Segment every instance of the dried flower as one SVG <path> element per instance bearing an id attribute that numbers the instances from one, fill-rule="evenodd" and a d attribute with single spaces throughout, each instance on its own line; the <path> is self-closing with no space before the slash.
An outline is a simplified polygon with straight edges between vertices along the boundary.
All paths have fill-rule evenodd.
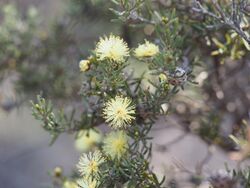
<path id="1" fill-rule="evenodd" d="M 85 72 L 89 70 L 90 66 L 90 61 L 88 60 L 81 60 L 79 63 L 79 67 L 82 72 Z"/>

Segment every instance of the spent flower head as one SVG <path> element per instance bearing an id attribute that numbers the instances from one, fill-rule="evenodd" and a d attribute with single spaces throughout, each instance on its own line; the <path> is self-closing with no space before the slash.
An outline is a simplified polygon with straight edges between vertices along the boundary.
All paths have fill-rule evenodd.
<path id="1" fill-rule="evenodd" d="M 113 159 L 119 159 L 127 152 L 128 146 L 128 137 L 124 131 L 116 131 L 109 133 L 104 140 L 103 150 L 106 155 L 109 156 Z"/>
<path id="2" fill-rule="evenodd" d="M 154 44 L 149 42 L 150 41 L 148 41 L 146 39 L 144 44 L 140 44 L 134 51 L 135 57 L 139 58 L 143 58 L 152 57 L 159 53 L 159 48 L 158 46 Z"/>
<path id="3" fill-rule="evenodd" d="M 121 62 L 125 60 L 125 57 L 129 56 L 129 49 L 127 43 L 121 38 L 117 36 L 115 36 L 111 34 L 109 37 L 105 36 L 104 38 L 100 38 L 99 42 L 97 44 L 95 51 L 96 55 L 99 60 L 104 60 L 106 59 L 118 62 Z"/>
<path id="4" fill-rule="evenodd" d="M 116 129 L 121 128 L 125 128 L 129 126 L 130 126 L 130 124 L 135 118 L 135 105 L 132 104 L 132 100 L 126 97 L 119 96 L 115 96 L 117 97 L 113 98 L 106 102 L 105 107 L 104 105 L 103 115 L 105 120 L 111 127 Z"/>
<path id="5" fill-rule="evenodd" d="M 96 150 L 98 151 L 90 152 L 87 154 L 84 153 L 80 158 L 80 159 L 77 165 L 78 170 L 82 176 L 88 177 L 91 176 L 95 176 L 99 174 L 100 172 L 100 166 L 104 161 L 104 159 L 100 151 Z"/>

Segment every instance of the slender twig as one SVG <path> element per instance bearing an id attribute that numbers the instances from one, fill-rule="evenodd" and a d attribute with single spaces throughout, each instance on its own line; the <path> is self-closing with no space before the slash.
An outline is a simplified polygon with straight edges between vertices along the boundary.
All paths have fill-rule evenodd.
<path id="1" fill-rule="evenodd" d="M 232 18 L 235 24 L 236 20 L 236 5 L 235 0 L 232 0 L 232 4 L 231 8 L 232 14 Z"/>
<path id="2" fill-rule="evenodd" d="M 207 148 L 207 152 L 206 155 L 201 162 L 199 162 L 196 166 L 196 172 L 199 176 L 200 175 L 202 174 L 204 165 L 206 165 L 211 159 L 213 155 L 213 151 L 209 148 Z"/>
<path id="3" fill-rule="evenodd" d="M 165 152 L 168 148 L 184 139 L 187 135 L 187 133 L 185 132 L 181 134 L 169 142 L 168 142 L 164 144 L 157 144 L 157 149 L 161 151 Z"/>
<path id="4" fill-rule="evenodd" d="M 217 0 L 212 0 L 212 3 L 219 14 L 219 16 L 210 11 L 203 7 L 201 3 L 197 0 L 195 0 L 196 7 L 192 8 L 193 11 L 207 15 L 211 17 L 220 22 L 226 26 L 232 29 L 246 41 L 250 44 L 250 38 L 243 30 L 240 25 L 243 16 L 242 15 L 243 12 L 241 10 L 239 13 L 239 5 L 243 5 L 241 4 L 245 2 L 241 0 L 240 4 L 236 4 L 235 0 L 232 3 L 232 15 L 231 17 L 226 15 L 226 14 L 222 9 Z"/>

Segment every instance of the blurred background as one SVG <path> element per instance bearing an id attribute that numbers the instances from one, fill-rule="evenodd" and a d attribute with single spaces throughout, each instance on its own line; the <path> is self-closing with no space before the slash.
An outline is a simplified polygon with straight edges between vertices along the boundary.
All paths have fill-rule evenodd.
<path id="1" fill-rule="evenodd" d="M 78 93 L 82 78 L 79 71 L 78 64 L 79 60 L 87 58 L 99 37 L 109 33 L 120 34 L 132 47 L 145 37 L 150 38 L 150 32 L 145 28 L 140 28 L 138 32 L 120 23 L 109 22 L 114 17 L 108 9 L 110 4 L 104 1 L 92 0 L 0 0 L 0 104 L 1 108 L 0 115 L 0 187 L 11 188 L 35 188 L 50 187 L 51 181 L 49 174 L 56 166 L 61 166 L 65 174 L 70 176 L 81 153 L 74 148 L 74 137 L 70 135 L 61 135 L 54 145 L 49 146 L 50 136 L 41 128 L 40 123 L 32 118 L 29 100 L 34 99 L 39 93 L 55 102 L 57 107 L 64 107 L 69 108 L 80 100 Z M 223 66 L 218 66 L 213 59 L 207 59 L 203 65 L 195 70 L 197 85 L 190 85 L 183 91 L 178 94 L 171 105 L 172 111 L 168 118 L 162 117 L 152 132 L 154 148 L 152 162 L 153 167 L 159 175 L 166 175 L 168 181 L 181 187 L 193 187 L 198 183 L 201 170 L 205 180 L 199 187 L 208 187 L 208 180 L 213 174 L 224 173 L 226 164 L 234 169 L 237 164 L 229 154 L 233 151 L 238 151 L 237 145 L 227 137 L 241 128 L 242 121 L 249 121 L 250 91 L 249 62 L 246 58 L 236 63 L 226 59 Z M 207 78 L 210 82 L 204 82 Z"/>

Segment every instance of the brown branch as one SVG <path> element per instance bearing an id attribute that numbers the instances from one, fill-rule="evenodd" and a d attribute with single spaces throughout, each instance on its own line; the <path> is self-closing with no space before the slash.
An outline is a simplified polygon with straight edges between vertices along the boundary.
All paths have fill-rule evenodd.
<path id="1" fill-rule="evenodd" d="M 226 15 L 224 11 L 223 11 L 221 7 L 216 0 L 212 0 L 212 3 L 219 14 L 219 16 L 209 11 L 205 8 L 202 5 L 198 0 L 195 0 L 196 5 L 197 7 L 192 8 L 193 11 L 207 15 L 211 17 L 220 22 L 226 26 L 232 29 L 245 40 L 250 44 L 250 37 L 248 37 L 241 27 L 239 23 L 240 23 L 242 19 L 240 18 L 239 20 L 237 17 L 237 13 L 238 7 L 234 0 L 232 4 L 232 15 L 231 17 Z"/>

